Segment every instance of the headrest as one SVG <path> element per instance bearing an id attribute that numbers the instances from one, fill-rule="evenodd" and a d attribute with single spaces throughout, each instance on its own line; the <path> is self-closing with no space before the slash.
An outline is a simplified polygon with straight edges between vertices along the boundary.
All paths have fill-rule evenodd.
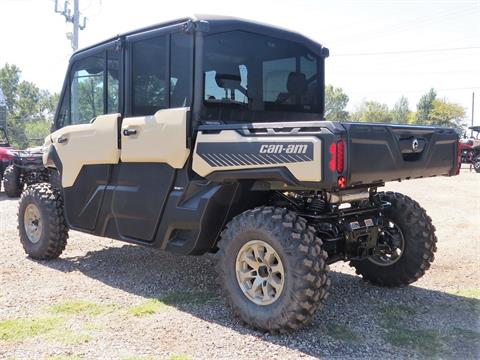
<path id="1" fill-rule="evenodd" d="M 307 81 L 306 77 L 304 73 L 296 72 L 291 72 L 288 77 L 287 84 L 287 90 L 289 94 L 302 95 L 307 89 L 308 84 Z"/>
<path id="2" fill-rule="evenodd" d="M 224 88 L 234 89 L 239 87 L 241 82 L 241 78 L 240 74 L 225 74 L 216 72 L 215 79 L 217 86 Z"/>

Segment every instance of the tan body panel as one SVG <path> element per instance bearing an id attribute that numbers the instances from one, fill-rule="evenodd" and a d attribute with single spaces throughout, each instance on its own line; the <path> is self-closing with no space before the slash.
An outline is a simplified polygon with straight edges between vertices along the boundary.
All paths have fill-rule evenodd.
<path id="1" fill-rule="evenodd" d="M 311 182 L 316 182 L 321 181 L 322 177 L 321 168 L 321 140 L 316 137 L 310 136 L 266 136 L 252 137 L 244 136 L 233 130 L 224 130 L 219 133 L 213 134 L 206 134 L 199 132 L 197 138 L 192 167 L 195 172 L 201 176 L 205 177 L 215 171 L 242 170 L 246 169 L 267 168 L 274 168 L 283 167 L 287 168 L 298 181 Z M 199 144 L 204 143 L 230 144 L 237 143 L 258 143 L 262 144 L 283 143 L 303 143 L 307 142 L 313 144 L 313 160 L 308 161 L 291 159 L 285 158 L 283 162 L 274 164 L 253 164 L 233 165 L 220 164 L 217 166 L 212 166 L 200 156 L 197 152 Z M 258 153 L 252 156 L 257 157 Z"/>
<path id="2" fill-rule="evenodd" d="M 118 163 L 120 156 L 120 151 L 118 148 L 118 122 L 121 114 L 99 115 L 92 123 L 67 126 L 56 131 L 47 137 L 45 145 L 54 146 L 62 164 L 62 186 L 65 188 L 73 185 L 83 165 L 104 164 L 114 164 Z M 46 166 L 46 154 L 49 152 L 44 150 L 44 155 L 43 159 Z M 47 143 L 50 138 L 50 144 Z"/>
<path id="3" fill-rule="evenodd" d="M 153 116 L 147 116 L 127 118 L 123 119 L 121 132 L 122 136 L 122 147 L 121 158 L 122 162 L 147 162 L 166 163 L 175 168 L 182 168 L 191 152 L 187 147 L 186 139 L 187 123 L 187 113 L 190 108 L 175 108 L 173 109 L 165 109 L 157 111 Z M 136 130 L 136 134 L 128 136 L 124 136 L 124 130 Z"/>

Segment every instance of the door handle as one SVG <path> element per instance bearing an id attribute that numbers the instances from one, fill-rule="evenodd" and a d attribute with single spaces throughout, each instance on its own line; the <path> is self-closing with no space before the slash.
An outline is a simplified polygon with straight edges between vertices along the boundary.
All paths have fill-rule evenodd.
<path id="1" fill-rule="evenodd" d="M 136 135 L 137 134 L 137 130 L 133 129 L 128 129 L 128 128 L 123 130 L 123 135 L 126 136 Z"/>
<path id="2" fill-rule="evenodd" d="M 65 136 L 61 136 L 57 139 L 57 143 L 66 143 L 68 140 L 69 139 Z"/>

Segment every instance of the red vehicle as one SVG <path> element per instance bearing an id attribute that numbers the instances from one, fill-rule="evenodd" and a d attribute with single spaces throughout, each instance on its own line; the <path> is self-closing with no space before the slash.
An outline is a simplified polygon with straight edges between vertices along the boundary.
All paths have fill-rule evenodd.
<path id="1" fill-rule="evenodd" d="M 10 148 L 11 149 L 9 141 L 4 128 L 0 127 L 0 184 L 3 179 L 4 172 L 7 167 L 11 164 L 12 160 L 12 158 L 9 152 Z"/>
<path id="2" fill-rule="evenodd" d="M 473 126 L 468 128 L 475 132 L 476 132 L 476 136 L 469 138 L 460 139 L 459 143 L 461 156 L 461 163 L 473 165 L 474 168 L 477 173 L 480 173 L 480 126 Z"/>

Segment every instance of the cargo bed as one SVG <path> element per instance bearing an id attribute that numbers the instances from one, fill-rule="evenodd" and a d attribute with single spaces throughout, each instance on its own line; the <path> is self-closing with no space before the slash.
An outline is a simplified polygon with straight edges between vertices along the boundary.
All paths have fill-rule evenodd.
<path id="1" fill-rule="evenodd" d="M 453 129 L 436 127 L 416 126 L 364 123 L 341 123 L 347 133 L 347 154 L 348 184 L 353 185 L 365 183 L 373 183 L 444 175 L 448 176 L 455 175 L 457 168 L 457 149 L 458 135 Z"/>

